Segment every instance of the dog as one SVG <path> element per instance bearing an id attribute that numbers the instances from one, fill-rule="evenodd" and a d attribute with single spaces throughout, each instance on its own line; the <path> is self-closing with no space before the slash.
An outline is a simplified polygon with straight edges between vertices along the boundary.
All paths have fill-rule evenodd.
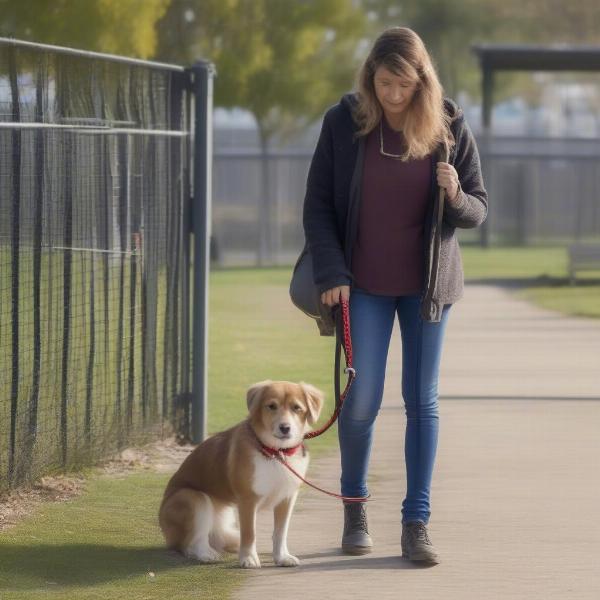
<path id="1" fill-rule="evenodd" d="M 275 457 L 267 456 L 261 451 L 261 443 L 272 449 L 285 449 L 285 458 L 293 469 L 305 478 L 310 458 L 308 450 L 302 442 L 305 434 L 318 419 L 324 402 L 324 393 L 309 383 L 265 380 L 251 386 L 246 393 L 248 416 L 244 421 L 203 441 L 186 458 L 167 484 L 159 511 L 159 523 L 168 548 L 204 563 L 215 562 L 221 559 L 221 551 L 238 553 L 241 568 L 259 568 L 261 564 L 256 549 L 255 525 L 257 511 L 272 509 L 274 514 L 273 559 L 276 566 L 297 566 L 301 561 L 288 552 L 287 539 L 289 523 L 301 481 Z M 239 530 L 234 522 L 237 507 Z"/>

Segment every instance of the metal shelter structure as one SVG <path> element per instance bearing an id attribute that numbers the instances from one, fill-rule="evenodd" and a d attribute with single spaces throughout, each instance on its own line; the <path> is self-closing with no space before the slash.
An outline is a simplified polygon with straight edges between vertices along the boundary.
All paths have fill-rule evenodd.
<path id="1" fill-rule="evenodd" d="M 496 44 L 477 44 L 472 46 L 473 52 L 478 56 L 482 72 L 482 121 L 484 130 L 489 130 L 491 123 L 491 110 L 493 102 L 494 76 L 496 71 L 518 70 L 525 71 L 600 71 L 600 46 L 552 45 L 548 46 L 530 45 Z"/>
<path id="2" fill-rule="evenodd" d="M 497 71 L 600 71 L 600 46 L 580 46 L 565 44 L 548 45 L 490 44 L 475 44 L 470 48 L 478 57 L 482 72 L 482 139 L 484 151 L 482 158 L 482 164 L 486 161 L 485 155 L 489 149 L 491 129 L 491 116 L 493 103 L 494 83 L 494 76 Z M 481 229 L 483 246 L 489 246 L 489 225 L 486 220 Z"/>

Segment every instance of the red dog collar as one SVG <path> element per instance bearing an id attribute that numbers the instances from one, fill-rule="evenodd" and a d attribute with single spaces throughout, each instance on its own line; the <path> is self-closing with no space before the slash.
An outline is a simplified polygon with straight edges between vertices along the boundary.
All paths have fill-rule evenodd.
<path id="1" fill-rule="evenodd" d="M 254 436 L 260 447 L 261 452 L 266 456 L 270 458 L 274 457 L 280 453 L 290 456 L 294 455 L 298 450 L 298 449 L 302 449 L 303 456 L 307 455 L 305 446 L 303 442 L 293 447 L 287 448 L 273 448 L 265 445 L 260 439 L 254 430 L 249 421 L 247 421 L 248 427 Z"/>
<path id="2" fill-rule="evenodd" d="M 262 451 L 269 454 L 270 456 L 274 456 L 278 454 L 278 453 L 282 453 L 288 456 L 294 455 L 301 447 L 304 451 L 304 444 L 302 443 L 296 446 L 288 448 L 281 448 L 277 449 L 266 446 L 260 441 Z"/>

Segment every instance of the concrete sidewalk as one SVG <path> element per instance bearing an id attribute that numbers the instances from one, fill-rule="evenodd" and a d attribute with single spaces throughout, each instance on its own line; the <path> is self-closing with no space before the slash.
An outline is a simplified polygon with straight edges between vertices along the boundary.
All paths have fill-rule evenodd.
<path id="1" fill-rule="evenodd" d="M 377 420 L 368 485 L 374 501 L 368 505 L 369 524 L 375 547 L 374 553 L 357 557 L 345 555 L 339 550 L 343 521 L 342 502 L 303 485 L 291 523 L 287 546 L 301 561 L 299 568 L 275 568 L 271 555 L 272 514 L 259 512 L 257 546 L 264 568 L 248 572 L 248 580 L 236 593 L 237 600 L 262 599 L 274 594 L 290 600 L 369 598 L 456 599 L 597 600 L 600 596 L 600 370 L 600 321 L 562 316 L 515 299 L 506 289 L 467 285 L 464 297 L 452 308 L 446 334 L 440 380 L 440 433 L 431 496 L 430 536 L 440 555 L 440 565 L 420 566 L 400 558 L 401 505 L 405 490 L 404 437 L 406 419 L 401 394 L 401 347 L 398 321 L 390 344 L 384 401 Z M 307 479 L 328 490 L 339 492 L 339 451 L 312 461 Z M 335 426 L 326 435 L 338 435 Z"/>

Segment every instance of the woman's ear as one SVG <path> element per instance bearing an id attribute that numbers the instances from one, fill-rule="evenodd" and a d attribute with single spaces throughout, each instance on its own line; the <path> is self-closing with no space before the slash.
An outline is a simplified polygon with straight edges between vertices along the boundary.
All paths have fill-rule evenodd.
<path id="1" fill-rule="evenodd" d="M 306 399 L 308 411 L 308 424 L 313 425 L 318 419 L 324 403 L 324 393 L 314 386 L 302 381 L 299 384 L 303 391 Z"/>
<path id="2" fill-rule="evenodd" d="M 273 383 L 272 380 L 268 379 L 254 384 L 248 388 L 246 396 L 248 410 L 250 414 L 254 413 L 260 404 L 260 400 L 262 396 L 263 390 Z"/>

